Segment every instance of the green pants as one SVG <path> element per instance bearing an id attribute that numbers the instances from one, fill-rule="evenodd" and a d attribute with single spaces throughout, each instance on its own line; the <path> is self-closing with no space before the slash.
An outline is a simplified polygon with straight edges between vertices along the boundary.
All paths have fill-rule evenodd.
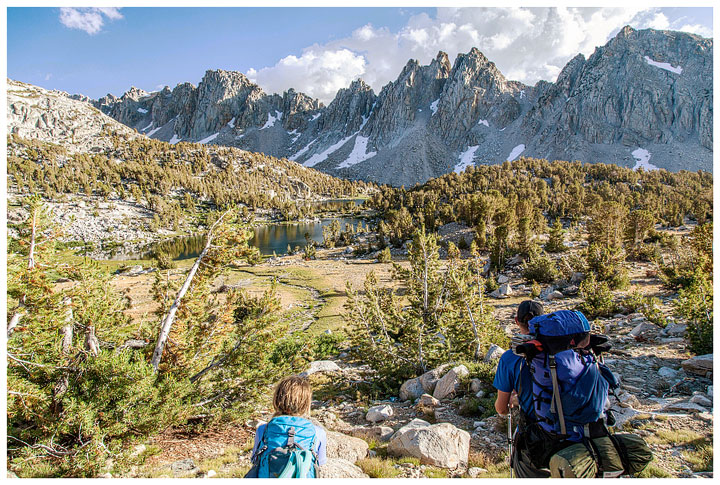
<path id="1" fill-rule="evenodd" d="M 598 476 L 598 464 L 590 451 L 584 443 L 577 443 L 562 449 L 552 456 L 549 463 L 551 478 L 593 478 Z M 610 437 L 593 438 L 592 443 L 602 471 L 601 476 L 605 478 L 617 477 L 624 472 L 621 460 L 610 439 Z"/>

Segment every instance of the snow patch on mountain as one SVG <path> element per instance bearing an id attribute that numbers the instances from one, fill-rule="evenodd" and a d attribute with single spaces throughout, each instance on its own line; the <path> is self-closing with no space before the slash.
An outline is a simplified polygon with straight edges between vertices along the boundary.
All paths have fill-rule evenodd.
<path id="1" fill-rule="evenodd" d="M 309 120 L 312 121 L 313 121 L 320 117 L 322 113 L 318 113 L 314 115 L 313 115 L 311 119 Z"/>
<path id="2" fill-rule="evenodd" d="M 484 126 L 489 127 L 489 124 L 487 120 L 481 120 L 483 119 L 479 120 L 478 125 L 486 125 Z"/>
<path id="3" fill-rule="evenodd" d="M 297 158 L 301 156 L 306 152 L 307 152 L 310 147 L 317 139 L 313 139 L 315 140 L 310 141 L 306 146 L 288 158 L 289 160 L 293 161 L 297 160 Z"/>
<path id="4" fill-rule="evenodd" d="M 137 111 L 142 114 L 147 114 L 149 110 L 141 108 L 137 108 Z"/>
<path id="5" fill-rule="evenodd" d="M 368 138 L 358 135 L 355 140 L 354 148 L 346 160 L 337 166 L 337 169 L 347 168 L 351 166 L 364 161 L 375 156 L 378 152 L 374 151 L 367 153 L 367 148 Z"/>
<path id="6" fill-rule="evenodd" d="M 162 125 L 161 127 L 157 127 L 145 134 L 145 135 L 149 137 L 151 136 L 162 128 Z"/>
<path id="7" fill-rule="evenodd" d="M 175 144 L 182 140 L 176 135 L 178 134 L 173 134 L 173 136 L 169 142 L 171 144 Z"/>
<path id="8" fill-rule="evenodd" d="M 681 74 L 683 69 L 678 65 L 677 67 L 673 67 L 670 63 L 660 62 L 655 61 L 648 56 L 644 56 L 645 61 L 650 65 L 678 74 Z"/>
<path id="9" fill-rule="evenodd" d="M 236 117 L 233 117 L 227 124 L 230 128 L 234 128 L 235 127 L 235 123 Z"/>
<path id="10" fill-rule="evenodd" d="M 268 113 L 268 119 L 263 127 L 259 129 L 262 130 L 274 126 L 275 122 L 280 120 L 282 119 L 282 115 L 283 113 L 277 110 L 275 112 L 275 116 L 271 115 L 273 114 Z"/>
<path id="11" fill-rule="evenodd" d="M 435 100 L 435 101 L 431 103 L 430 108 L 432 112 L 432 115 L 434 115 L 437 111 L 438 110 L 439 98 Z"/>
<path id="12" fill-rule="evenodd" d="M 151 123 L 145 127 L 140 130 L 141 131 L 145 131 L 149 129 L 153 126 L 154 122 L 151 121 Z"/>
<path id="13" fill-rule="evenodd" d="M 475 153 L 479 147 L 479 144 L 474 146 L 469 146 L 466 151 L 462 152 L 459 156 L 460 162 L 454 166 L 454 173 L 461 173 L 469 166 L 473 165 L 473 160 Z"/>
<path id="14" fill-rule="evenodd" d="M 507 159 L 507 161 L 513 161 L 525 150 L 525 146 L 524 144 L 520 144 L 513 148 Z"/>
<path id="15" fill-rule="evenodd" d="M 312 167 L 325 160 L 326 160 L 329 155 L 336 151 L 340 148 L 357 133 L 353 133 L 353 134 L 347 137 L 342 139 L 336 143 L 332 145 L 320 154 L 315 154 L 302 164 L 307 167 Z"/>
<path id="16" fill-rule="evenodd" d="M 646 171 L 658 170 L 659 168 L 649 162 L 651 155 L 649 151 L 642 148 L 638 148 L 631 153 L 635 159 L 636 163 L 632 170 L 637 170 L 642 168 Z"/>
<path id="17" fill-rule="evenodd" d="M 216 138 L 219 134 L 220 133 L 215 133 L 199 141 L 199 142 L 197 143 L 204 144 L 208 143 Z"/>

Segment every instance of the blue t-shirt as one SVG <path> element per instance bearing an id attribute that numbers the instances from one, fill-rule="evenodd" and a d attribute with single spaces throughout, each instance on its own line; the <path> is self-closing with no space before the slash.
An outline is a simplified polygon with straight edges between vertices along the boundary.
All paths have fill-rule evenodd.
<path id="1" fill-rule="evenodd" d="M 507 350 L 502 355 L 498 363 L 493 385 L 498 391 L 508 392 L 517 391 L 520 405 L 525 414 L 531 417 L 535 416 L 533 409 L 532 398 L 532 378 L 527 364 L 524 358 L 513 353 L 512 350 Z"/>
<path id="2" fill-rule="evenodd" d="M 325 430 L 321 427 L 314 425 L 315 433 L 314 451 L 318 457 L 318 461 L 317 465 L 320 466 L 325 465 L 327 461 L 326 451 L 327 437 Z M 253 456 L 258 449 L 267 423 L 265 423 L 258 426 L 254 440 L 254 444 L 251 457 Z"/>

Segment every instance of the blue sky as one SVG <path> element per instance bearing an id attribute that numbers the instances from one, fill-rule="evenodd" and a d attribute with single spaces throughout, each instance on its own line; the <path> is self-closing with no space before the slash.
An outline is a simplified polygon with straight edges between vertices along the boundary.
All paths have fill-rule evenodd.
<path id="1" fill-rule="evenodd" d="M 123 8 L 7 8 L 7 75 L 12 79 L 98 98 L 109 92 L 119 96 L 132 85 L 149 91 L 187 81 L 197 84 L 206 70 L 219 68 L 244 72 L 268 92 L 279 92 L 292 87 L 328 102 L 339 88 L 346 87 L 354 78 L 363 77 L 376 91 L 397 76 L 409 57 L 427 63 L 442 49 L 453 58 L 475 46 L 487 55 L 507 77 L 532 84 L 540 79 L 553 81 L 565 63 L 579 52 L 588 55 L 627 23 L 636 28 L 659 28 L 694 32 L 707 37 L 712 37 L 712 10 L 708 8 L 607 8 L 603 9 L 533 8 L 253 8 Z"/>

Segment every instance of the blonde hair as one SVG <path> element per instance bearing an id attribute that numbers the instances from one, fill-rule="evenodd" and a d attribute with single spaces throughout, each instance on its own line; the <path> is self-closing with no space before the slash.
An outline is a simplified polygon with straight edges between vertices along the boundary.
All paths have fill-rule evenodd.
<path id="1" fill-rule="evenodd" d="M 309 381 L 305 378 L 298 376 L 289 376 L 281 380 L 277 385 L 274 392 L 273 401 L 276 416 L 282 415 L 301 416 L 309 413 L 312 397 L 312 390 Z"/>

